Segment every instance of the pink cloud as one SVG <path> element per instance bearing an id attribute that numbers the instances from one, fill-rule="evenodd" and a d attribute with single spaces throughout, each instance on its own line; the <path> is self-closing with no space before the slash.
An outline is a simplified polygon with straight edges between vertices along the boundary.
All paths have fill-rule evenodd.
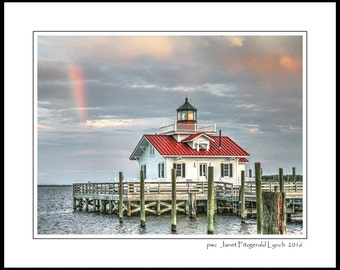
<path id="1" fill-rule="evenodd" d="M 281 56 L 279 60 L 279 65 L 280 63 L 281 67 L 287 71 L 296 71 L 301 70 L 302 66 L 302 62 L 300 58 L 295 58 L 288 56 Z"/>
<path id="2" fill-rule="evenodd" d="M 83 46 L 82 46 L 89 55 L 93 58 L 93 53 L 97 57 L 108 59 L 131 59 L 142 56 L 150 56 L 156 59 L 168 60 L 172 58 L 174 51 L 174 47 L 171 41 L 171 37 L 165 36 L 117 36 L 113 38 L 104 36 L 90 36 L 92 37 L 87 37 L 87 39 Z"/>
<path id="3" fill-rule="evenodd" d="M 229 45 L 232 47 L 243 47 L 243 43 L 245 39 L 242 37 L 231 37 L 229 40 Z"/>
<path id="4" fill-rule="evenodd" d="M 302 66 L 302 62 L 301 58 L 297 57 L 274 55 L 265 55 L 267 56 L 255 57 L 246 62 L 240 64 L 238 67 L 250 70 L 261 73 L 268 73 L 289 72 L 296 72 L 301 71 Z"/>

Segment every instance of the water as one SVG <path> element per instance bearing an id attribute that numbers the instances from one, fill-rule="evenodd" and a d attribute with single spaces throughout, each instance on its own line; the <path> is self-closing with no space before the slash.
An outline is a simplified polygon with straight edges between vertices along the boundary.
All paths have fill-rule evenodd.
<path id="1" fill-rule="evenodd" d="M 146 216 L 146 229 L 140 228 L 140 223 L 139 216 L 125 217 L 123 224 L 119 224 L 118 218 L 116 214 L 110 214 L 95 212 L 77 211 L 73 211 L 72 198 L 72 187 L 38 187 L 37 230 L 38 235 L 115 235 L 143 235 L 147 236 L 156 235 L 172 235 L 171 228 L 170 215 L 166 215 L 156 216 L 151 214 Z M 215 215 L 214 226 L 214 235 L 228 235 L 233 236 L 252 235 L 256 235 L 256 219 L 249 219 L 242 223 L 240 217 L 222 214 L 220 215 Z M 177 219 L 177 235 L 207 235 L 207 219 L 205 214 L 198 215 L 196 220 L 189 219 L 187 215 L 178 214 Z M 286 235 L 302 235 L 303 231 L 302 222 L 292 222 L 287 224 Z"/>

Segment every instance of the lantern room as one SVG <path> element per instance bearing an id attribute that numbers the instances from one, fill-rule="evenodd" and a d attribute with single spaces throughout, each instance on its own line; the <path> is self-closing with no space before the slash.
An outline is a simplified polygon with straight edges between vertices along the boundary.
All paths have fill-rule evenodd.
<path id="1" fill-rule="evenodd" d="M 180 106 L 177 110 L 177 122 L 180 123 L 196 123 L 197 121 L 197 108 L 196 108 L 188 102 L 188 98 L 185 98 L 185 103 Z"/>

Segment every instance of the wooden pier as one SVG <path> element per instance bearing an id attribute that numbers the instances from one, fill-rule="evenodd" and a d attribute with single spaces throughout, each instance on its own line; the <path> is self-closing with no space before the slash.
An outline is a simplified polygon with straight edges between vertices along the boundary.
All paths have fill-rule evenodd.
<path id="1" fill-rule="evenodd" d="M 73 206 L 74 210 L 96 211 L 112 213 L 117 213 L 122 219 L 122 215 L 130 216 L 141 211 L 140 194 L 141 187 L 140 182 L 122 182 L 90 183 L 73 183 Z M 190 209 L 194 204 L 198 213 L 207 211 L 208 189 L 208 182 L 198 181 L 182 182 L 177 180 L 176 185 L 176 208 L 177 212 L 188 214 Z M 144 186 L 144 199 L 143 210 L 151 214 L 160 215 L 164 213 L 170 213 L 172 208 L 172 182 L 150 181 L 145 181 Z M 229 213 L 241 215 L 242 203 L 240 187 L 227 182 L 214 181 L 214 213 Z M 302 182 L 293 182 L 287 181 L 283 183 L 286 196 L 286 210 L 288 216 L 301 213 L 303 206 L 302 201 L 303 187 Z M 249 216 L 256 215 L 256 184 L 254 178 L 249 178 L 244 181 L 245 196 L 244 200 L 245 204 L 245 217 Z M 279 182 L 267 181 L 269 182 L 262 182 L 262 191 L 274 191 L 276 186 L 281 186 Z M 191 201 L 195 197 L 195 202 Z"/>
<path id="2" fill-rule="evenodd" d="M 109 205 L 109 214 L 118 211 L 119 197 L 119 183 L 113 182 L 107 183 L 77 183 L 73 184 L 73 206 L 74 210 L 78 209 L 82 210 L 85 206 L 85 210 L 89 210 L 87 205 L 91 205 L 93 211 L 106 211 L 106 205 Z M 172 182 L 165 182 L 145 181 L 144 193 L 145 205 L 145 211 L 151 213 L 159 215 L 171 211 L 172 201 Z M 208 182 L 176 182 L 176 189 L 177 211 L 185 213 L 189 212 L 189 194 L 194 193 L 197 202 L 207 201 Z M 127 216 L 140 211 L 140 182 L 123 182 L 123 196 L 122 196 L 124 212 Z M 224 183 L 215 183 L 215 189 L 218 194 L 217 200 L 232 201 L 232 184 Z M 197 204 L 202 206 L 202 203 Z"/>
<path id="3" fill-rule="evenodd" d="M 286 197 L 286 212 L 289 216 L 292 214 L 297 214 L 302 213 L 303 205 L 303 182 L 296 182 L 284 181 L 284 190 Z M 256 214 L 256 185 L 255 181 L 245 181 L 246 214 L 251 215 Z M 275 188 L 280 186 L 280 182 L 262 182 L 262 192 L 275 192 Z"/>

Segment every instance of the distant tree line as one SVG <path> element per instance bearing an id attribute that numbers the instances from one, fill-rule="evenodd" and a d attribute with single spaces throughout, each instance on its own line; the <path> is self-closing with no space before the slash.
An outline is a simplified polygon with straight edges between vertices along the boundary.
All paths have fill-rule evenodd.
<path id="1" fill-rule="evenodd" d="M 38 184 L 38 187 L 68 187 L 73 185 L 71 184 L 63 184 L 57 185 L 59 184 Z"/>
<path id="2" fill-rule="evenodd" d="M 262 181 L 279 181 L 279 175 L 262 175 Z M 283 180 L 286 181 L 294 181 L 293 176 L 294 175 L 283 175 Z M 297 181 L 303 181 L 303 176 L 301 175 L 295 175 L 296 182 Z"/>

